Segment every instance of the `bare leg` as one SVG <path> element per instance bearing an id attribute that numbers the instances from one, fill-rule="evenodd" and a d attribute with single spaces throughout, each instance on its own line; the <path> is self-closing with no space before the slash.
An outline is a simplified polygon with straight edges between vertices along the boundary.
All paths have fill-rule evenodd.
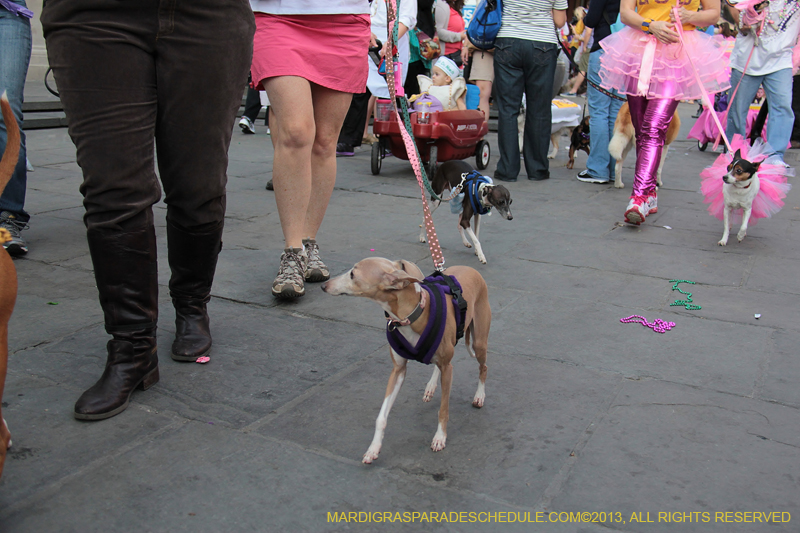
<path id="1" fill-rule="evenodd" d="M 485 119 L 488 123 L 490 112 L 490 99 L 492 91 L 492 82 L 485 80 L 476 80 L 475 83 L 480 90 L 479 105 L 479 109 L 484 113 Z"/>
<path id="2" fill-rule="evenodd" d="M 311 188 L 308 209 L 306 213 L 303 237 L 315 239 L 322 222 L 335 185 L 337 168 L 335 151 L 338 137 L 352 98 L 352 94 L 333 90 L 312 84 L 311 89 L 313 102 L 316 133 L 311 153 Z"/>
<path id="3" fill-rule="evenodd" d="M 270 100 L 270 121 L 271 137 L 274 149 L 273 166 L 273 185 L 286 248 L 301 248 L 303 239 L 312 185 L 312 148 L 314 144 L 316 131 L 312 99 L 311 84 L 303 78 L 294 76 L 283 76 L 262 80 Z"/>
<path id="4" fill-rule="evenodd" d="M 388 382 L 384 401 L 377 419 L 374 437 L 372 443 L 363 457 L 362 462 L 366 464 L 371 464 L 379 455 L 381 448 L 389 413 L 403 383 L 406 372 L 407 360 L 394 353 L 394 351 L 390 349 L 393 365 L 394 365 Z"/>
<path id="5" fill-rule="evenodd" d="M 368 105 L 368 109 L 367 116 L 364 128 L 364 132 L 363 137 L 367 136 L 369 132 L 369 125 L 370 117 L 374 114 L 377 97 L 373 95 L 369 97 Z"/>

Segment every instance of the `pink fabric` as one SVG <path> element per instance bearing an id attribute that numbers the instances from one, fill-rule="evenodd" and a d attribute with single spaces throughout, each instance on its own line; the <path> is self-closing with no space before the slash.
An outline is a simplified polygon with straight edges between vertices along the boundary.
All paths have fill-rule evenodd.
<path id="1" fill-rule="evenodd" d="M 719 131 L 711 116 L 709 108 L 704 110 L 691 129 L 687 136 L 688 139 L 695 139 L 702 143 L 715 143 L 717 138 Z M 746 120 L 746 135 L 749 137 L 753 125 L 759 112 L 759 109 L 749 109 Z M 717 113 L 719 119 L 722 124 L 727 124 L 727 111 Z M 766 137 L 768 119 L 768 114 L 761 136 Z M 787 148 L 791 147 L 790 143 Z"/>
<path id="2" fill-rule="evenodd" d="M 251 71 L 254 87 L 262 89 L 261 83 L 264 79 L 281 76 L 298 76 L 318 85 L 338 91 L 352 93 L 363 93 L 366 87 L 368 68 L 367 58 L 370 33 L 370 15 L 276 15 L 255 13 L 256 27 Z"/>
<path id="3" fill-rule="evenodd" d="M 644 196 L 654 193 L 656 188 L 657 174 L 667 130 L 680 101 L 670 98 L 648 99 L 641 96 L 629 96 L 628 100 L 631 116 L 631 120 L 636 133 L 636 149 L 637 156 L 635 169 L 633 189 L 631 197 Z M 665 91 L 670 92 L 665 84 Z"/>
<path id="4" fill-rule="evenodd" d="M 784 205 L 783 200 L 792 186 L 788 183 L 788 178 L 794 176 L 794 170 L 783 165 L 779 155 L 767 155 L 774 152 L 771 147 L 760 139 L 751 147 L 747 141 L 737 134 L 731 142 L 733 153 L 737 150 L 741 150 L 741 158 L 753 162 L 762 162 L 758 172 L 760 187 L 759 192 L 753 203 L 753 208 L 749 225 L 754 225 L 759 218 L 768 218 L 779 211 Z M 732 161 L 732 153 L 728 152 L 719 156 L 712 166 L 706 167 L 701 173 L 701 192 L 704 196 L 704 203 L 709 204 L 708 213 L 722 221 L 724 208 L 723 183 L 722 177 L 727 173 L 727 167 Z M 739 223 L 742 213 L 740 209 L 733 213 L 733 224 Z"/>
<path id="5" fill-rule="evenodd" d="M 450 16 L 447 28 L 447 30 L 457 33 L 463 32 L 465 28 L 464 19 L 456 10 L 450 7 Z M 447 55 L 461 50 L 462 45 L 461 41 L 454 43 L 446 42 L 444 51 L 446 56 Z"/>
<path id="6" fill-rule="evenodd" d="M 607 52 L 602 56 L 600 70 L 601 86 L 608 89 L 615 89 L 624 94 L 645 96 L 649 98 L 699 99 L 702 95 L 691 65 L 681 43 L 667 44 L 659 42 L 654 36 L 626 26 L 622 31 L 612 34 L 601 41 L 601 47 Z M 685 32 L 685 46 L 700 74 L 703 85 L 710 94 L 730 88 L 728 63 L 724 59 L 726 48 L 720 41 L 698 31 Z M 655 46 L 649 82 L 640 92 L 639 79 L 643 69 L 643 60 L 648 46 Z"/>

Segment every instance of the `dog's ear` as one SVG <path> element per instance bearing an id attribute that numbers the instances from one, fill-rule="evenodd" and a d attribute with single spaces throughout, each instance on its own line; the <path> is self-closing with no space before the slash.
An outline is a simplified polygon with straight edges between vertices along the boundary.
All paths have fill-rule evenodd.
<path id="1" fill-rule="evenodd" d="M 762 162 L 763 164 L 763 160 L 761 161 L 752 163 L 753 169 L 753 173 L 757 172 L 761 164 Z"/>
<path id="2" fill-rule="evenodd" d="M 406 260 L 402 259 L 392 262 L 396 269 L 401 270 L 421 280 L 424 276 L 418 266 L 415 264 Z"/>
<path id="3" fill-rule="evenodd" d="M 734 161 L 740 159 L 741 159 L 741 150 L 739 149 L 738 148 L 733 157 L 733 159 Z"/>
<path id="4" fill-rule="evenodd" d="M 420 279 L 402 270 L 394 270 L 396 271 L 384 273 L 380 286 L 381 290 L 401 290 L 407 287 L 412 283 L 421 281 Z"/>

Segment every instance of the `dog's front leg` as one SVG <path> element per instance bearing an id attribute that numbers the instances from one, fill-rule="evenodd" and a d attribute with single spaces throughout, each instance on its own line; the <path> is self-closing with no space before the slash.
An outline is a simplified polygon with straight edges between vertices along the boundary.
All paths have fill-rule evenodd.
<path id="1" fill-rule="evenodd" d="M 476 213 L 473 218 L 474 222 L 475 229 L 474 231 L 476 238 L 479 238 L 479 234 L 480 226 L 481 215 Z"/>
<path id="2" fill-rule="evenodd" d="M 388 382 L 384 401 L 381 407 L 376 423 L 375 433 L 372 443 L 363 457 L 362 462 L 366 464 L 371 464 L 379 455 L 381 448 L 389 413 L 403 383 L 406 372 L 407 360 L 397 355 L 394 351 L 390 349 L 390 353 L 393 364 L 393 368 Z"/>
<path id="3" fill-rule="evenodd" d="M 428 402 L 432 399 L 437 387 L 440 375 L 440 371 L 438 366 L 434 366 L 433 373 L 428 383 L 427 383 L 423 397 L 423 402 Z"/>
<path id="4" fill-rule="evenodd" d="M 738 242 L 742 241 L 746 235 L 747 230 L 752 211 L 752 206 L 744 210 L 742 222 L 741 226 L 737 234 L 737 238 Z"/>
<path id="5" fill-rule="evenodd" d="M 445 358 L 449 362 L 441 370 L 441 402 L 438 419 L 438 427 L 431 444 L 431 450 L 436 451 L 443 450 L 446 444 L 447 428 L 447 423 L 449 419 L 449 401 L 452 379 L 452 374 L 453 368 L 450 362 L 450 358 Z"/>
<path id="6" fill-rule="evenodd" d="M 432 200 L 428 202 L 431 216 L 432 217 L 435 211 L 439 206 L 442 202 L 439 200 Z M 425 224 L 425 220 L 423 218 L 423 223 L 421 226 L 421 230 L 419 238 L 419 242 L 423 243 L 427 242 L 427 237 Z"/>
<path id="7" fill-rule="evenodd" d="M 465 229 L 466 232 L 469 236 L 472 241 L 475 248 L 475 253 L 478 257 L 479 261 L 483 264 L 486 264 L 487 262 L 484 254 L 483 254 L 481 245 L 476 235 L 470 226 Z"/>
<path id="8" fill-rule="evenodd" d="M 731 208 L 725 205 L 723 212 L 724 231 L 723 235 L 721 239 L 717 244 L 721 246 L 726 246 L 729 236 L 730 226 L 730 222 L 729 220 L 730 216 Z"/>

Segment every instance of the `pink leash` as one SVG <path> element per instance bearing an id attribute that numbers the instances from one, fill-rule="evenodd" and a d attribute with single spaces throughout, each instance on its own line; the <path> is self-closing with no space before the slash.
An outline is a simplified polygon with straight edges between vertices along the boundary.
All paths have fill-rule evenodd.
<path id="1" fill-rule="evenodd" d="M 719 134 L 715 140 L 714 149 L 719 145 L 720 135 L 730 153 L 731 146 L 717 114 L 714 109 L 708 93 L 703 84 L 698 71 L 694 64 L 691 56 L 686 50 L 684 32 L 680 19 L 678 7 L 674 5 L 673 12 L 681 43 L 694 73 L 695 79 L 699 86 L 702 96 L 702 103 L 710 112 L 711 116 L 718 128 Z M 735 96 L 742 81 L 755 49 L 755 41 L 751 50 L 743 70 L 742 75 L 729 100 L 729 106 L 733 103 Z M 756 31 L 756 35 L 760 34 L 763 22 Z"/>
<path id="2" fill-rule="evenodd" d="M 395 44 L 393 40 L 394 36 L 390 29 L 388 36 L 389 42 L 389 52 L 386 57 L 386 74 L 388 87 L 395 111 L 395 115 L 411 165 L 414 170 L 422 195 L 424 220 L 426 235 L 435 269 L 439 271 L 443 271 L 445 262 L 435 229 L 427 199 L 416 148 L 413 140 L 405 127 L 397 106 L 395 81 L 394 76 L 394 65 L 392 53 Z M 387 11 L 388 27 L 391 28 L 392 24 L 396 17 L 396 0 L 385 0 L 387 4 Z"/>

